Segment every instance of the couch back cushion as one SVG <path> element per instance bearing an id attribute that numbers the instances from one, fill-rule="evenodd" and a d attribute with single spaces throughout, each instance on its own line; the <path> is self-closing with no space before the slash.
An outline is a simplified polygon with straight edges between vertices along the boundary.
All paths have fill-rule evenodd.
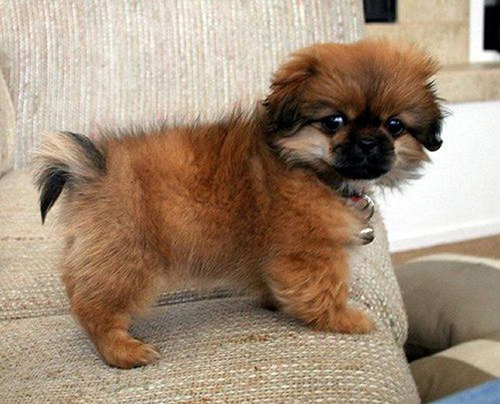
<path id="1" fill-rule="evenodd" d="M 100 126 L 112 127 L 161 119 L 188 119 L 218 114 L 238 102 L 245 106 L 262 96 L 268 86 L 271 73 L 287 54 L 310 43 L 331 41 L 348 42 L 359 39 L 362 32 L 362 9 L 360 0 L 262 0 L 242 1 L 220 0 L 150 0 L 121 2 L 110 0 L 64 1 L 42 0 L 18 0 L 14 2 L 3 1 L 0 16 L 0 70 L 4 75 L 15 114 L 15 165 L 20 168 L 28 161 L 30 152 L 37 144 L 43 131 L 66 130 L 88 134 L 97 131 Z"/>

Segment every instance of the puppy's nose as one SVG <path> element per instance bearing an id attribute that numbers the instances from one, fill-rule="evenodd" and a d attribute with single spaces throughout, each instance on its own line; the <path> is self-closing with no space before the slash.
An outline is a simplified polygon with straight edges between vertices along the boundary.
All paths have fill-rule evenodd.
<path id="1" fill-rule="evenodd" d="M 372 139 L 367 138 L 363 138 L 358 140 L 358 144 L 361 149 L 365 152 L 371 151 L 376 145 L 376 142 Z"/>

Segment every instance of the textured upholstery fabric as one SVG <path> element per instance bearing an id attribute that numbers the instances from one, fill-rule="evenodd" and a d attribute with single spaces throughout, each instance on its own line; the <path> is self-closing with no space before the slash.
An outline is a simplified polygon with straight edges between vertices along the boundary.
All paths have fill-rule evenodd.
<path id="1" fill-rule="evenodd" d="M 316 42 L 335 41 L 346 42 L 359 39 L 362 28 L 361 0 L 250 0 L 145 0 L 141 1 L 79 0 L 0 0 L 0 69 L 4 74 L 16 112 L 16 166 L 22 166 L 37 143 L 41 132 L 47 130 L 65 130 L 88 133 L 98 125 L 113 126 L 164 117 L 187 118 L 216 114 L 239 102 L 246 106 L 266 90 L 271 73 L 287 54 L 303 46 Z"/>
<path id="2" fill-rule="evenodd" d="M 126 371 L 109 368 L 100 360 L 90 342 L 68 314 L 67 300 L 56 270 L 61 244 L 54 222 L 57 208 L 49 214 L 47 226 L 41 227 L 36 195 L 25 171 L 13 171 L 0 178 L 0 402 L 266 402 L 270 403 L 315 401 L 389 403 L 418 402 L 418 396 L 401 348 L 407 333 L 405 314 L 387 250 L 387 242 L 380 218 L 376 217 L 376 242 L 360 249 L 352 257 L 352 300 L 369 311 L 377 324 L 377 330 L 366 336 L 352 336 L 317 333 L 280 314 L 258 309 L 247 297 L 227 295 L 221 291 L 200 295 L 188 290 L 161 296 L 151 316 L 134 324 L 132 334 L 156 345 L 163 356 L 152 366 Z M 103 0 L 17 0 L 0 0 L 0 68 L 8 91 L 0 94 L 10 104 L 14 137 L 0 130 L 2 146 L 15 139 L 14 147 L 1 150 L 9 166 L 24 167 L 43 130 L 69 130 L 93 135 L 98 125 L 107 127 L 163 118 L 189 119 L 196 116 L 212 116 L 230 107 L 236 100 L 246 105 L 264 94 L 272 71 L 287 53 L 312 42 L 352 41 L 360 37 L 362 26 L 361 0 L 159 0 L 125 1 Z"/>
<path id="3" fill-rule="evenodd" d="M 50 402 L 105 402 L 147 402 L 210 403 L 214 402 L 297 403 L 321 402 L 352 403 L 410 403 L 418 401 L 413 383 L 403 356 L 387 330 L 383 328 L 367 336 L 350 336 L 316 333 L 278 314 L 259 309 L 246 299 L 232 298 L 173 305 L 156 309 L 149 319 L 140 322 L 133 327 L 133 334 L 156 345 L 162 354 L 160 361 L 147 367 L 127 371 L 109 368 L 96 355 L 90 342 L 67 315 L 42 317 L 3 322 L 0 343 L 1 350 L 0 399 L 3 403 Z"/>

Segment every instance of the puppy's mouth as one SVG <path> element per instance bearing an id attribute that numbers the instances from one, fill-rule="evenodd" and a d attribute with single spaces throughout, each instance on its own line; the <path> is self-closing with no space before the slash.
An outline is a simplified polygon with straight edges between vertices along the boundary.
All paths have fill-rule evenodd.
<path id="1" fill-rule="evenodd" d="M 385 163 L 376 165 L 368 164 L 358 165 L 360 164 L 352 165 L 351 164 L 335 165 L 333 166 L 334 170 L 340 175 L 345 178 L 352 179 L 364 179 L 368 180 L 375 179 L 387 173 L 392 168 L 392 163 Z"/>

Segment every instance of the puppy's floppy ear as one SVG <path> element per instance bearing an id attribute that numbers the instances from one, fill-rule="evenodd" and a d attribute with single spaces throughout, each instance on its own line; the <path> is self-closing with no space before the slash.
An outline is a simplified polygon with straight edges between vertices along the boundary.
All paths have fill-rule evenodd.
<path id="1" fill-rule="evenodd" d="M 441 137 L 442 125 L 443 120 L 447 112 L 441 107 L 440 102 L 441 101 L 436 95 L 434 87 L 434 83 L 433 81 L 427 84 L 427 90 L 429 93 L 431 101 L 430 104 L 430 111 L 431 118 L 426 119 L 426 123 L 421 130 L 417 131 L 414 135 L 423 145 L 428 151 L 436 151 L 441 147 L 443 142 Z"/>
<path id="2" fill-rule="evenodd" d="M 290 132 L 294 132 L 300 125 L 302 119 L 300 107 L 303 100 L 303 95 L 306 84 L 311 78 L 317 74 L 317 60 L 313 54 L 313 48 L 307 48 L 292 55 L 292 58 L 278 69 L 273 78 L 270 89 L 270 93 L 264 102 L 268 117 L 268 127 L 269 131 L 277 133 Z"/>
<path id="3" fill-rule="evenodd" d="M 426 130 L 420 133 L 416 133 L 416 137 L 424 146 L 424 147 L 430 151 L 437 151 L 441 147 L 443 142 L 441 138 L 442 122 L 443 117 L 439 117 L 439 118 L 433 121 L 428 125 Z"/>
<path id="4" fill-rule="evenodd" d="M 423 124 L 422 128 L 414 133 L 414 137 L 422 143 L 424 147 L 430 151 L 435 151 L 439 149 L 443 142 L 441 138 L 442 122 L 445 116 L 445 112 L 441 105 L 442 100 L 437 95 L 433 78 L 439 69 L 439 65 L 437 61 L 417 47 L 413 45 L 409 45 L 406 49 L 404 47 L 402 52 L 406 56 L 412 70 L 418 79 L 425 83 L 425 91 L 421 103 L 425 106 L 422 112 L 422 120 Z"/>

